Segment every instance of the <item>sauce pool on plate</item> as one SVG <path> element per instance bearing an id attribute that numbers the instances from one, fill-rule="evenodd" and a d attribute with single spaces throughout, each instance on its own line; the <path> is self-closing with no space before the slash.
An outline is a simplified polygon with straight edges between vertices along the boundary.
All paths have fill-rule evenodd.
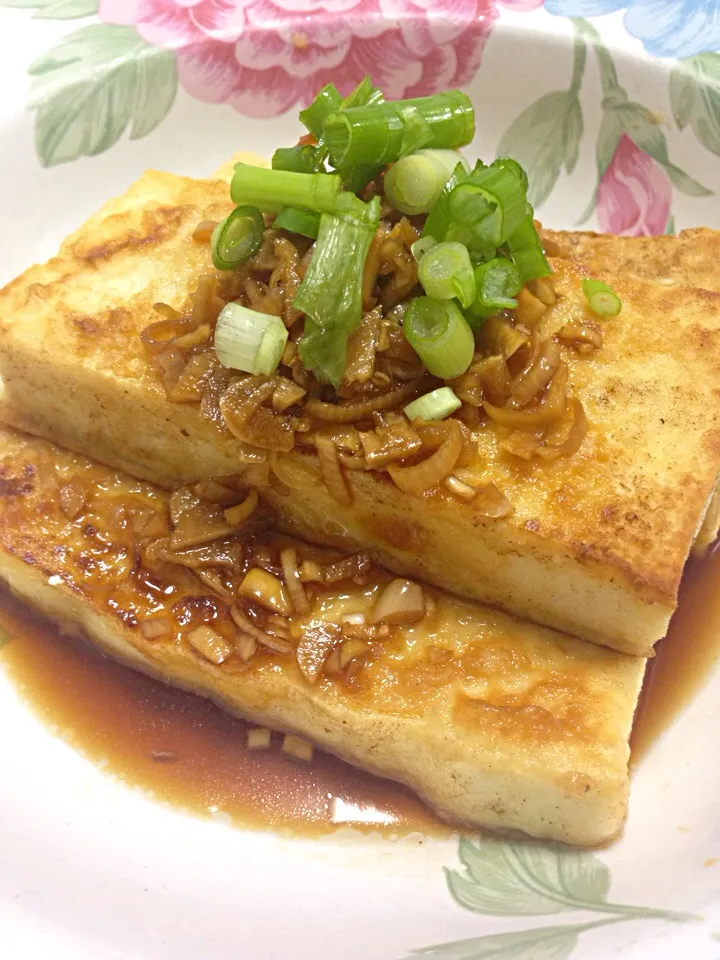
<path id="1" fill-rule="evenodd" d="M 269 749 L 254 751 L 247 748 L 248 724 L 225 713 L 208 700 L 180 691 L 111 661 L 80 640 L 60 634 L 55 627 L 29 613 L 6 593 L 0 593 L 0 625 L 10 639 L 0 650 L 0 662 L 25 701 L 43 721 L 58 729 L 62 736 L 90 760 L 156 799 L 198 815 L 226 818 L 238 826 L 291 831 L 317 837 L 344 826 L 398 837 L 414 833 L 447 837 L 452 831 L 403 786 L 372 776 L 316 749 L 310 764 L 302 764 L 281 754 L 282 735 L 274 734 Z M 720 654 L 720 550 L 717 546 L 705 560 L 689 562 L 670 630 L 649 665 L 632 736 L 632 760 L 636 764 L 694 696 Z"/>
<path id="2" fill-rule="evenodd" d="M 149 792 L 154 798 L 197 815 L 230 819 L 235 825 L 263 829 L 288 830 L 315 837 L 344 826 L 398 837 L 413 833 L 447 836 L 454 830 L 439 820 L 411 791 L 398 784 L 367 774 L 317 749 L 307 765 L 281 754 L 282 735 L 274 733 L 269 749 L 252 751 L 246 746 L 249 724 L 226 713 L 209 701 L 174 688 L 111 661 L 79 639 L 61 634 L 54 626 L 30 613 L 4 592 L 0 594 L 0 625 L 10 639 L 0 650 L 0 662 L 23 699 L 43 722 L 56 728 L 65 739 L 89 759 L 128 784 Z"/>

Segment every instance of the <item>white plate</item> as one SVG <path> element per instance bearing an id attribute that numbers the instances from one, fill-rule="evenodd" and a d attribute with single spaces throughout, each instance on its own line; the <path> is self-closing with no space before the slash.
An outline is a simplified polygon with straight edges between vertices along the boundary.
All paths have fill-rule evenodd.
<path id="1" fill-rule="evenodd" d="M 477 154 L 513 153 L 529 168 L 542 218 L 555 226 L 572 226 L 589 213 L 588 224 L 617 232 L 649 233 L 698 224 L 720 226 L 720 53 L 719 3 L 631 2 L 626 12 L 616 0 L 554 0 L 543 9 L 535 0 L 514 0 L 499 8 L 486 0 L 100 0 L 58 0 L 5 0 L 0 11 L 0 238 L 2 279 L 51 254 L 62 236 L 149 166 L 203 175 L 239 148 L 268 153 L 297 134 L 296 105 L 330 78 L 347 89 L 371 69 L 390 96 L 426 93 L 452 85 L 467 87 L 478 108 Z M 719 959 L 720 948 L 720 778 L 718 762 L 720 676 L 714 675 L 696 701 L 655 747 L 634 776 L 629 820 L 623 840 L 597 854 L 541 847 L 339 836 L 313 842 L 245 832 L 171 811 L 107 778 L 39 724 L 0 675 L 0 947 L 7 960 L 224 960 L 294 958 L 402 959 L 413 955 L 494 960 Z M 508 878 L 498 899 L 499 874 Z M 574 24 L 566 16 L 592 16 Z"/>

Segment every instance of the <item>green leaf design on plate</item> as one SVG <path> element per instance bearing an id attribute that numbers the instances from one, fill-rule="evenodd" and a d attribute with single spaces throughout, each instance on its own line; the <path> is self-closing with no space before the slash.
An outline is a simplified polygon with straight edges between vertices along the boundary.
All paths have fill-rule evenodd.
<path id="1" fill-rule="evenodd" d="M 596 148 L 597 172 L 597 183 L 589 204 L 577 222 L 582 225 L 592 214 L 596 205 L 598 187 L 611 162 L 622 134 L 627 134 L 636 145 L 662 167 L 675 187 L 687 195 L 694 197 L 711 196 L 713 192 L 669 160 L 667 140 L 659 125 L 657 117 L 645 106 L 629 99 L 626 91 L 619 83 L 617 72 L 611 53 L 603 44 L 595 27 L 580 18 L 572 21 L 576 32 L 591 44 L 600 70 L 603 95 L 603 115 Z M 688 82 L 678 74 L 676 69 L 671 76 L 670 91 L 673 113 L 680 127 L 694 117 L 697 94 L 693 94 Z M 702 88 L 709 97 L 713 91 L 717 96 L 718 151 L 720 152 L 720 54 L 701 55 L 712 58 L 709 70 L 717 72 L 714 86 L 706 83 Z M 705 127 L 709 127 L 708 120 L 704 118 Z M 695 57 L 693 64 L 702 57 Z"/>
<path id="2" fill-rule="evenodd" d="M 589 925 L 575 924 L 574 925 L 552 926 L 522 931 L 496 934 L 434 946 L 413 951 L 413 956 L 440 958 L 444 960 L 567 960 L 571 955 L 577 943 L 578 937 Z"/>
<path id="3" fill-rule="evenodd" d="M 670 77 L 670 95 L 674 118 L 680 130 L 690 123 L 696 138 L 711 152 L 720 155 L 720 53 L 705 53 L 683 61 L 674 68 Z"/>
<path id="4" fill-rule="evenodd" d="M 672 182 L 679 190 L 687 195 L 695 197 L 712 195 L 713 192 L 688 175 L 669 160 L 666 136 L 649 110 L 637 102 L 627 100 L 615 103 L 607 109 L 616 115 L 623 130 L 640 149 L 662 166 Z"/>
<path id="5" fill-rule="evenodd" d="M 528 199 L 535 206 L 541 205 L 550 195 L 564 165 L 568 173 L 572 172 L 576 164 L 583 132 L 582 110 L 577 95 L 569 90 L 551 92 L 538 99 L 521 113 L 508 129 L 502 138 L 498 150 L 498 156 L 512 156 L 526 169 L 529 179 Z"/>
<path id="6" fill-rule="evenodd" d="M 669 82 L 669 92 L 673 116 L 679 129 L 683 130 L 690 119 L 695 98 L 696 84 L 691 72 L 682 63 L 672 69 Z"/>
<path id="7" fill-rule="evenodd" d="M 541 97 L 524 110 L 508 128 L 498 146 L 498 156 L 511 156 L 518 160 L 527 171 L 529 179 L 528 200 L 535 206 L 541 205 L 553 191 L 563 166 L 569 176 L 577 165 L 584 128 L 582 110 L 579 97 L 586 66 L 587 46 L 582 32 L 578 30 L 574 41 L 572 73 L 568 89 L 551 92 Z"/>
<path id="8" fill-rule="evenodd" d="M 465 872 L 447 869 L 446 876 L 451 894 L 461 906 L 478 913 L 497 916 L 546 915 L 579 908 L 600 910 L 605 904 L 610 887 L 610 873 L 606 865 L 593 854 L 585 852 L 564 851 L 560 854 L 555 847 L 526 844 L 508 844 L 485 841 L 477 843 L 468 838 L 461 838 L 458 853 Z"/>
<path id="9" fill-rule="evenodd" d="M 36 149 L 42 165 L 50 166 L 103 152 L 116 143 L 128 127 L 132 139 L 146 136 L 162 121 L 172 107 L 177 91 L 177 71 L 174 53 L 158 49 L 142 40 L 133 28 L 104 24 L 92 24 L 63 38 L 58 45 L 31 65 L 31 107 L 36 110 Z"/>
<path id="10" fill-rule="evenodd" d="M 65 20 L 82 18 L 97 14 L 98 10 L 99 0 L 0 0 L 0 7 L 30 9 L 36 10 L 35 17 L 41 19 Z"/>

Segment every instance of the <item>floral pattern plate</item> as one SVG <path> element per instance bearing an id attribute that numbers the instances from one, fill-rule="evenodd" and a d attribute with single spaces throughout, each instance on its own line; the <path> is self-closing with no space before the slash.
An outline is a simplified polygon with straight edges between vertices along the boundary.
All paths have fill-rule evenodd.
<path id="1" fill-rule="evenodd" d="M 347 91 L 367 73 L 392 97 L 420 95 L 453 85 L 470 91 L 478 113 L 477 155 L 512 154 L 529 169 L 534 199 L 544 222 L 634 235 L 669 232 L 697 224 L 720 225 L 720 1 L 716 0 L 380 0 L 0 0 L 0 244 L 3 281 L 53 251 L 62 236 L 149 166 L 203 176 L 240 148 L 267 154 L 297 134 L 296 110 L 330 79 Z M 10 960 L 217 960 L 344 957 L 350 960 L 408 960 L 414 956 L 468 960 L 678 960 L 720 960 L 720 773 L 714 760 L 720 728 L 720 675 L 716 675 L 635 771 L 627 830 L 620 841 L 600 853 L 466 839 L 395 841 L 350 835 L 312 841 L 249 833 L 181 815 L 111 781 L 37 723 L 0 672 L 0 949 Z"/>

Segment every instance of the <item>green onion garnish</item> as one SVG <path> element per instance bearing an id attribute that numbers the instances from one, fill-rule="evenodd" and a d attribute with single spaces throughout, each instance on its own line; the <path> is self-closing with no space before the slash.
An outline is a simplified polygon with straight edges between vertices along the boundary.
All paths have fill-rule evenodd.
<path id="1" fill-rule="evenodd" d="M 401 159 L 391 167 L 385 175 L 384 184 L 386 196 L 395 207 L 402 212 L 411 215 L 426 213 L 432 208 L 458 163 L 466 163 L 459 153 L 452 150 L 423 150 Z"/>
<path id="2" fill-rule="evenodd" d="M 219 315 L 215 331 L 215 348 L 218 360 L 225 366 L 255 375 L 271 375 L 277 369 L 288 338 L 288 331 L 280 318 L 251 310 L 236 302 L 227 303 Z"/>
<path id="3" fill-rule="evenodd" d="M 273 223 L 274 228 L 281 229 L 313 239 L 317 239 L 320 222 L 320 214 L 296 208 L 286 206 L 279 211 Z"/>
<path id="4" fill-rule="evenodd" d="M 383 165 L 376 162 L 360 166 L 350 165 L 336 170 L 342 177 L 343 184 L 349 191 L 357 193 L 368 183 L 377 177 L 382 170 Z M 342 100 L 337 109 L 341 112 L 351 108 L 363 106 L 372 106 L 384 102 L 384 95 L 380 89 L 373 87 L 370 77 L 366 76 L 350 94 Z"/>
<path id="5" fill-rule="evenodd" d="M 405 413 L 411 421 L 419 418 L 425 420 L 438 420 L 446 418 L 462 406 L 461 402 L 450 387 L 445 386 L 432 391 L 425 395 L 418 398 L 403 408 Z"/>
<path id="6" fill-rule="evenodd" d="M 366 205 L 351 193 L 342 193 L 337 198 L 335 215 L 322 214 L 314 253 L 294 300 L 294 306 L 306 314 L 304 332 L 299 344 L 299 354 L 306 369 L 311 370 L 318 380 L 338 385 L 345 369 L 348 336 L 359 326 L 362 312 L 362 275 L 369 248 L 379 222 L 380 206 L 379 196 Z"/>
<path id="7" fill-rule="evenodd" d="M 277 212 L 284 206 L 300 207 L 319 213 L 334 213 L 342 181 L 338 175 L 322 173 L 310 174 L 273 170 L 237 163 L 230 187 L 231 198 L 238 204 L 253 202 L 264 212 Z"/>
<path id="8" fill-rule="evenodd" d="M 224 220 L 215 227 L 211 239 L 211 252 L 214 265 L 218 270 L 231 270 L 244 263 L 261 248 L 264 230 L 264 221 L 260 210 L 254 206 L 243 205 L 238 207 Z"/>
<path id="9" fill-rule="evenodd" d="M 384 102 L 385 99 L 381 89 L 374 87 L 369 76 L 366 75 L 363 79 L 350 94 L 341 101 L 338 109 L 344 110 L 360 106 L 375 105 Z"/>
<path id="10" fill-rule="evenodd" d="M 310 132 L 317 138 L 321 138 L 324 123 L 327 116 L 339 109 L 341 105 L 342 99 L 334 84 L 330 83 L 320 90 L 309 107 L 299 113 L 300 120 Z"/>
<path id="11" fill-rule="evenodd" d="M 452 223 L 445 239 L 459 239 L 466 233 L 473 244 L 497 249 L 521 225 L 526 213 L 526 194 L 522 183 L 514 173 L 500 166 L 473 171 L 465 183 L 458 184 L 449 196 L 448 209 Z"/>
<path id="12" fill-rule="evenodd" d="M 382 166 L 395 161 L 408 151 L 409 139 L 416 139 L 418 126 L 427 125 L 428 147 L 453 148 L 469 143 L 474 134 L 474 111 L 470 99 L 459 91 L 449 91 L 428 97 L 355 107 L 328 116 L 323 127 L 323 138 L 328 147 L 333 165 L 339 169 L 371 164 Z"/>
<path id="13" fill-rule="evenodd" d="M 444 242 L 435 245 L 425 253 L 419 261 L 418 278 L 428 296 L 441 300 L 451 300 L 456 297 L 463 307 L 469 307 L 475 299 L 476 294 L 473 267 L 466 247 L 457 242 Z"/>
<path id="14" fill-rule="evenodd" d="M 622 309 L 622 301 L 610 286 L 598 280 L 586 278 L 582 282 L 582 288 L 592 311 L 600 316 L 607 317 L 616 317 Z"/>
<path id="15" fill-rule="evenodd" d="M 475 268 L 474 275 L 476 290 L 476 296 L 468 311 L 471 325 L 474 319 L 480 320 L 497 314 L 504 310 L 517 308 L 517 302 L 514 298 L 522 288 L 519 272 L 515 264 L 505 258 L 495 258 L 490 261 L 479 265 Z"/>
<path id="16" fill-rule="evenodd" d="M 451 222 L 449 211 L 449 200 L 450 196 L 457 185 L 466 181 L 470 175 L 462 164 L 458 163 L 441 191 L 428 216 L 423 231 L 423 237 L 428 236 L 445 239 Z"/>
<path id="17" fill-rule="evenodd" d="M 460 375 L 468 368 L 472 360 L 475 345 L 472 331 L 459 308 L 453 301 L 439 301 L 426 296 L 414 298 L 408 305 L 403 320 L 403 328 L 407 340 L 419 356 L 430 373 L 443 379 L 451 379 Z"/>
<path id="18" fill-rule="evenodd" d="M 272 162 L 272 170 L 278 170 L 309 174 L 321 172 L 326 154 L 325 148 L 309 145 L 298 145 L 288 148 L 282 147 L 277 149 L 273 155 Z"/>
<path id="19" fill-rule="evenodd" d="M 507 240 L 507 247 L 512 259 L 519 271 L 521 281 L 524 283 L 531 279 L 547 276 L 552 272 L 545 256 L 540 238 L 534 226 L 532 208 L 528 204 L 529 210 L 520 226 Z"/>
<path id="20" fill-rule="evenodd" d="M 411 245 L 410 249 L 413 256 L 418 263 L 427 251 L 428 252 L 436 243 L 435 239 L 430 236 L 423 236 Z"/>
<path id="21" fill-rule="evenodd" d="M 521 182 L 525 190 L 527 190 L 529 183 L 527 174 L 523 167 L 515 159 L 508 157 L 501 157 L 494 160 L 492 166 L 507 169 L 515 175 Z"/>

